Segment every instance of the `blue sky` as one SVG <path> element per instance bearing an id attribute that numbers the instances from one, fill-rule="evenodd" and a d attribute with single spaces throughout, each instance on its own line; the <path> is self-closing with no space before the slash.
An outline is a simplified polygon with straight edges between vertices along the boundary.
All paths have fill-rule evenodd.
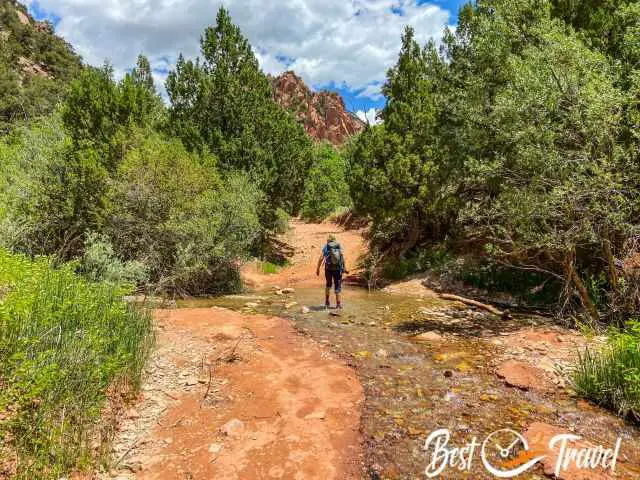
<path id="1" fill-rule="evenodd" d="M 252 44 L 263 69 L 273 75 L 292 68 L 311 88 L 335 90 L 343 96 L 348 109 L 368 118 L 385 103 L 379 91 L 387 70 L 395 62 L 400 46 L 400 35 L 406 24 L 414 26 L 419 42 L 439 38 L 446 25 L 455 25 L 458 11 L 465 0 L 268 0 L 224 0 L 224 4 Z M 177 2 L 161 0 L 38 0 L 24 0 L 34 18 L 51 20 L 59 34 L 72 44 L 89 64 L 101 64 L 107 59 L 112 63 L 117 74 L 122 74 L 133 66 L 138 53 L 144 53 L 150 58 L 158 84 L 162 85 L 179 52 L 188 57 L 197 57 L 199 37 L 205 27 L 215 21 L 215 13 L 222 0 L 184 0 Z"/>

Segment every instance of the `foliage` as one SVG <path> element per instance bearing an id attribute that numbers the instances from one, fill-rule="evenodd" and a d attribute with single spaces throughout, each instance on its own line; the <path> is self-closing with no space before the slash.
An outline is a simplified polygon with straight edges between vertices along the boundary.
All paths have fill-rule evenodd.
<path id="1" fill-rule="evenodd" d="M 91 232 L 88 235 L 84 245 L 84 250 L 79 269 L 80 273 L 91 281 L 98 282 L 104 282 L 119 285 L 123 284 L 138 285 L 144 283 L 148 277 L 146 265 L 138 261 L 123 262 L 117 256 L 111 244 L 106 236 Z"/>
<path id="2" fill-rule="evenodd" d="M 578 363 L 572 374 L 572 381 L 576 392 L 602 406 L 612 409 L 618 413 L 640 422 L 640 322 L 634 320 L 629 322 L 626 329 L 613 332 L 606 347 L 598 353 L 587 349 L 580 357 Z"/>
<path id="3" fill-rule="evenodd" d="M 223 177 L 217 173 L 214 157 L 187 152 L 179 140 L 163 138 L 160 134 L 140 130 L 132 138 L 133 146 L 119 167 L 107 195 L 109 206 L 105 231 L 112 242 L 117 255 L 124 260 L 141 262 L 149 268 L 150 281 L 161 288 L 176 289 L 193 293 L 206 293 L 237 286 L 237 269 L 234 263 L 248 256 L 261 231 L 258 219 L 258 207 L 261 195 L 243 173 L 231 173 Z"/>
<path id="4" fill-rule="evenodd" d="M 52 25 L 46 22 L 35 23 L 21 4 L 12 0 L 7 0 L 0 3 L 0 79 L 0 135 L 9 131 L 14 124 L 27 122 L 50 114 L 64 97 L 70 81 L 75 78 L 81 69 L 80 58 L 66 42 L 54 34 Z M 30 22 L 24 25 L 18 17 L 18 10 L 28 17 Z M 46 73 L 32 73 L 28 66 L 34 66 Z"/>
<path id="5" fill-rule="evenodd" d="M 275 220 L 275 210 L 279 207 L 292 214 L 299 209 L 310 160 L 310 141 L 301 126 L 273 100 L 270 82 L 259 66 L 251 47 L 225 9 L 221 8 L 218 13 L 216 25 L 206 29 L 201 41 L 202 60 L 187 61 L 180 55 L 175 71 L 170 72 L 166 85 L 171 104 L 169 112 L 169 129 L 180 137 L 190 150 L 209 151 L 217 156 L 222 171 L 241 170 L 246 172 L 265 194 L 266 203 L 261 212 L 262 223 L 267 227 L 272 227 Z"/>
<path id="6" fill-rule="evenodd" d="M 120 299 L 126 290 L 114 285 L 98 284 L 82 279 L 73 272 L 74 264 L 54 269 L 50 259 L 41 257 L 33 261 L 22 255 L 12 255 L 0 249 L 0 401 L 0 410 L 6 413 L 0 423 L 0 436 L 21 457 L 16 478 L 56 478 L 73 469 L 85 466 L 91 457 L 91 445 L 97 433 L 95 429 L 109 387 L 137 389 L 145 361 L 153 341 L 152 324 L 149 315 L 134 310 Z"/>
<path id="7" fill-rule="evenodd" d="M 275 213 L 275 219 L 274 229 L 275 233 L 279 234 L 283 234 L 287 233 L 289 229 L 289 225 L 291 217 L 287 212 L 282 209 L 278 208 Z"/>
<path id="8" fill-rule="evenodd" d="M 6 199 L 4 216 L 0 218 L 0 230 L 3 234 L 3 243 L 15 249 L 32 254 L 56 254 L 64 260 L 81 251 L 84 232 L 98 228 L 102 224 L 107 175 L 101 158 L 94 149 L 78 150 L 73 149 L 69 138 L 64 134 L 59 117 L 55 116 L 43 120 L 28 128 L 21 128 L 15 139 L 0 144 L 0 155 L 11 159 L 2 168 L 6 169 L 5 185 L 0 195 Z"/>
<path id="9" fill-rule="evenodd" d="M 431 43 L 421 48 L 408 27 L 397 64 L 390 70 L 383 90 L 389 101 L 380 115 L 385 124 L 366 129 L 349 150 L 348 179 L 356 212 L 373 218 L 372 241 L 388 256 L 396 258 L 421 246 L 445 241 L 452 250 L 484 255 L 500 267 L 532 272 L 561 285 L 558 307 L 582 304 L 592 319 L 613 312 L 610 303 L 599 307 L 589 293 L 587 278 L 597 278 L 605 271 L 604 297 L 616 289 L 619 274 L 614 266 L 614 255 L 625 256 L 624 246 L 632 235 L 638 212 L 638 138 L 635 127 L 638 98 L 633 82 L 622 81 L 613 65 L 617 60 L 583 42 L 584 35 L 567 26 L 547 0 L 498 0 L 489 7 L 481 3 L 462 7 L 455 32 L 446 31 L 440 53 Z"/>
<path id="10" fill-rule="evenodd" d="M 345 162 L 341 154 L 335 150 L 329 143 L 318 144 L 314 149 L 313 162 L 306 185 L 302 206 L 301 214 L 303 218 L 314 221 L 322 221 L 333 212 L 340 208 L 348 208 L 351 204 L 346 176 Z"/>

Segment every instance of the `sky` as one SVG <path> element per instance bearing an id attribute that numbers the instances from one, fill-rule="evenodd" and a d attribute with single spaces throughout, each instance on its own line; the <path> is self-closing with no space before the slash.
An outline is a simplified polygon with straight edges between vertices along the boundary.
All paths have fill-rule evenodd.
<path id="1" fill-rule="evenodd" d="M 400 38 L 405 25 L 412 25 L 421 44 L 431 39 L 439 40 L 445 27 L 455 25 L 458 10 L 467 0 L 54 0 L 23 0 L 37 20 L 49 19 L 54 25 L 57 33 L 66 39 L 89 64 L 100 65 L 108 59 L 119 77 L 132 68 L 139 53 L 147 55 L 152 65 L 157 84 L 163 85 L 167 74 L 174 66 L 179 52 L 189 59 L 199 55 L 199 39 L 206 26 L 213 24 L 219 6 L 223 4 L 248 38 L 264 71 L 275 75 L 293 69 L 313 90 L 328 89 L 342 94 L 348 109 L 375 124 L 375 113 L 386 102 L 380 91 L 387 69 L 395 64 L 400 47 Z"/>

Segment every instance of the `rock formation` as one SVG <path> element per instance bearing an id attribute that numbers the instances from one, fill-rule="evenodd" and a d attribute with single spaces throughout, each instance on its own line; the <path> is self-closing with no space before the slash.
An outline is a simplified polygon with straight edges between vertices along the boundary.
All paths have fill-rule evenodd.
<path id="1" fill-rule="evenodd" d="M 363 129 L 365 125 L 361 120 L 352 113 L 346 110 L 342 97 L 337 93 L 325 91 L 317 92 L 311 92 L 300 77 L 291 70 L 273 79 L 274 98 L 282 106 L 291 111 L 302 124 L 309 135 L 317 141 L 326 140 L 335 145 L 340 145 L 346 142 L 350 137 Z"/>

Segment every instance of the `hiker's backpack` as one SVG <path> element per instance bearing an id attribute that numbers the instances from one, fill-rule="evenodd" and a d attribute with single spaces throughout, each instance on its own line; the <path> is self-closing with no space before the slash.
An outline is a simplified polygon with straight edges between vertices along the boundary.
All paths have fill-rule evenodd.
<path id="1" fill-rule="evenodd" d="M 326 261 L 327 267 L 330 270 L 334 271 L 342 269 L 342 254 L 340 244 L 336 242 L 328 242 L 327 247 L 328 253 Z"/>

